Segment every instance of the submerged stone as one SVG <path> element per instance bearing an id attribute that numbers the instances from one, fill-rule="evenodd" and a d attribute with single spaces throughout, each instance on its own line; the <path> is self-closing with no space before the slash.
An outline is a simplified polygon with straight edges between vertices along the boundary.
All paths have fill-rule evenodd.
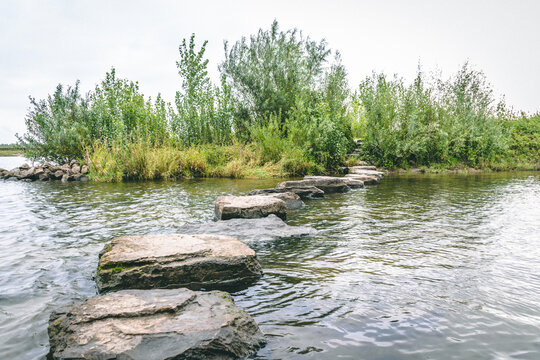
<path id="1" fill-rule="evenodd" d="M 287 212 L 286 203 L 282 200 L 277 198 L 266 196 L 219 196 L 215 202 L 215 218 L 218 220 L 226 220 L 236 218 L 261 218 L 273 214 L 285 220 Z"/>
<path id="2" fill-rule="evenodd" d="M 316 234 L 317 232 L 315 228 L 304 226 L 291 226 L 287 224 L 281 219 L 274 215 L 270 215 L 266 217 L 255 219 L 233 219 L 200 224 L 191 224 L 182 226 L 177 230 L 183 233 L 194 234 L 199 234 L 203 232 L 208 233 L 232 236 L 246 242 L 254 242 L 284 238 L 307 236 Z"/>
<path id="3" fill-rule="evenodd" d="M 126 290 L 95 297 L 83 301 L 70 304 L 52 313 L 50 317 L 48 331 L 50 342 L 49 359 L 120 359 L 143 360 L 180 359 L 235 359 L 249 355 L 265 344 L 264 337 L 254 320 L 245 312 L 236 306 L 229 294 L 221 291 L 197 292 L 186 289 Z"/>
<path id="4" fill-rule="evenodd" d="M 100 255 L 96 282 L 99 291 L 103 292 L 130 289 L 172 288 L 185 287 L 197 290 L 204 289 L 236 290 L 246 287 L 261 277 L 261 267 L 257 259 L 255 252 L 246 245 L 233 237 L 207 234 L 200 235 L 170 234 L 161 235 L 126 236 L 114 239 L 106 246 Z"/>
<path id="5" fill-rule="evenodd" d="M 261 195 L 281 193 L 290 192 L 297 194 L 302 200 L 321 198 L 324 196 L 324 191 L 314 186 L 298 185 L 300 186 L 293 186 L 280 188 L 264 189 L 258 189 L 250 191 L 248 195 Z"/>

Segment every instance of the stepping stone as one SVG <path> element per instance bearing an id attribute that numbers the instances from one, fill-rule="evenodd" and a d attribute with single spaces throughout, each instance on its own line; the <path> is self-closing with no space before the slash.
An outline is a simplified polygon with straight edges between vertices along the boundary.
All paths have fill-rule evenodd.
<path id="1" fill-rule="evenodd" d="M 236 218 L 261 218 L 273 214 L 284 220 L 286 219 L 287 209 L 286 204 L 283 200 L 273 197 L 258 195 L 252 196 L 219 196 L 215 202 L 215 218 L 218 220 L 226 220 Z"/>
<path id="2" fill-rule="evenodd" d="M 357 167 L 350 167 L 349 169 L 349 173 L 352 174 L 356 174 L 370 176 L 376 176 L 379 180 L 384 176 L 384 172 L 373 170 L 364 169 Z"/>
<path id="3" fill-rule="evenodd" d="M 375 185 L 379 183 L 380 182 L 378 178 L 376 176 L 372 175 L 351 174 L 350 174 L 348 174 L 344 177 L 363 181 L 365 185 Z"/>
<path id="4" fill-rule="evenodd" d="M 344 178 L 347 184 L 351 189 L 355 189 L 364 188 L 364 182 L 361 180 L 353 178 Z"/>
<path id="5" fill-rule="evenodd" d="M 276 189 L 288 188 L 300 186 L 314 186 L 320 189 L 326 193 L 337 193 L 350 191 L 351 188 L 348 186 L 346 181 L 341 178 L 337 177 L 321 176 L 306 176 L 303 180 L 291 181 L 287 181 L 279 183 L 276 187 Z"/>
<path id="6" fill-rule="evenodd" d="M 170 234 L 162 235 L 125 236 L 113 239 L 100 254 L 96 281 L 99 292 L 116 291 L 126 289 L 142 289 L 187 287 L 194 290 L 205 289 L 235 290 L 247 287 L 261 277 L 261 268 L 254 251 L 234 237 L 215 235 L 197 235 Z"/>
<path id="7" fill-rule="evenodd" d="M 284 192 L 280 193 L 268 193 L 257 196 L 267 196 L 279 199 L 284 201 L 286 205 L 287 209 L 297 209 L 302 208 L 306 204 L 301 200 L 300 196 L 292 192 Z"/>
<path id="8" fill-rule="evenodd" d="M 324 191 L 314 186 L 308 186 L 300 185 L 298 186 L 293 186 L 280 188 L 264 189 L 258 189 L 250 191 L 248 195 L 264 195 L 269 194 L 291 192 L 296 194 L 303 200 L 321 198 L 324 196 Z"/>
<path id="9" fill-rule="evenodd" d="M 338 179 L 338 180 L 343 182 L 352 189 L 364 188 L 364 183 L 358 179 L 354 179 L 346 177 L 341 177 L 319 176 L 305 176 L 304 179 L 311 180 L 309 179 L 319 180 L 321 181 L 326 179 L 327 180 Z"/>
<path id="10" fill-rule="evenodd" d="M 377 170 L 377 168 L 376 166 L 368 165 L 357 165 L 359 166 L 354 166 L 355 169 L 362 170 Z"/>
<path id="11" fill-rule="evenodd" d="M 186 289 L 156 289 L 154 290 L 126 290 L 95 297 L 67 305 L 53 312 L 50 317 L 48 331 L 50 342 L 50 351 L 48 359 L 120 359 L 143 360 L 181 359 L 235 359 L 244 357 L 252 354 L 265 343 L 264 337 L 254 320 L 245 312 L 236 306 L 229 294 L 221 291 L 197 292 Z"/>

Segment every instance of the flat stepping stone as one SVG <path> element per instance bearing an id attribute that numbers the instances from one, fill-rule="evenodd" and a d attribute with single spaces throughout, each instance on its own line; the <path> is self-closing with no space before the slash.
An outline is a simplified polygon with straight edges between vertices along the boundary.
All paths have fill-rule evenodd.
<path id="1" fill-rule="evenodd" d="M 207 234 L 203 235 L 168 234 L 162 235 L 126 236 L 114 239 L 106 246 L 100 255 L 96 281 L 99 293 L 127 289 L 146 289 L 187 287 L 194 290 L 205 289 L 235 290 L 247 287 L 261 277 L 261 267 L 253 250 L 243 243 L 233 237 Z"/>
<path id="2" fill-rule="evenodd" d="M 350 167 L 349 169 L 349 173 L 352 174 L 356 174 L 370 176 L 376 176 L 379 180 L 384 176 L 384 172 L 379 171 L 375 170 L 362 169 L 361 167 Z"/>
<path id="3" fill-rule="evenodd" d="M 286 203 L 283 200 L 273 197 L 258 195 L 252 196 L 219 196 L 215 202 L 215 218 L 218 220 L 226 220 L 236 218 L 244 218 L 248 219 L 265 217 L 271 214 L 273 214 L 284 220 L 286 219 L 287 209 Z"/>
<path id="4" fill-rule="evenodd" d="M 376 176 L 372 175 L 352 174 L 346 174 L 345 177 L 363 181 L 365 185 L 375 185 L 379 183 L 380 181 Z"/>
<path id="5" fill-rule="evenodd" d="M 279 193 L 269 193 L 258 195 L 259 196 L 267 196 L 276 198 L 281 200 L 285 202 L 287 209 L 291 209 L 292 210 L 302 208 L 306 204 L 301 200 L 300 196 L 292 192 L 283 192 Z"/>
<path id="6" fill-rule="evenodd" d="M 236 306 L 229 294 L 221 291 L 197 292 L 186 289 L 156 289 L 154 290 L 126 290 L 90 298 L 85 301 L 72 303 L 53 312 L 50 317 L 48 331 L 50 342 L 49 359 L 120 359 L 143 360 L 179 359 L 233 359 L 242 358 L 253 353 L 265 343 L 264 337 L 254 320 L 245 312 Z"/>
<path id="7" fill-rule="evenodd" d="M 355 169 L 362 170 L 377 170 L 377 167 L 372 165 L 357 165 L 359 166 L 354 166 Z"/>
<path id="8" fill-rule="evenodd" d="M 320 176 L 306 176 L 303 180 L 291 181 L 287 181 L 279 183 L 276 187 L 276 189 L 288 188 L 300 186 L 312 186 L 316 187 L 320 189 L 326 193 L 340 193 L 350 191 L 351 189 L 348 185 L 346 180 L 342 178 L 338 177 Z"/>
<path id="9" fill-rule="evenodd" d="M 364 184 L 362 180 L 345 177 L 341 177 L 321 176 L 305 176 L 304 179 L 307 180 L 317 180 L 322 181 L 326 180 L 330 181 L 334 179 L 336 179 L 343 182 L 352 189 L 364 188 Z"/>
<path id="10" fill-rule="evenodd" d="M 291 192 L 296 194 L 303 200 L 322 198 L 324 195 L 324 191 L 314 186 L 299 185 L 297 186 L 293 186 L 280 188 L 264 189 L 258 189 L 250 191 L 248 195 L 262 195 L 280 193 Z"/>

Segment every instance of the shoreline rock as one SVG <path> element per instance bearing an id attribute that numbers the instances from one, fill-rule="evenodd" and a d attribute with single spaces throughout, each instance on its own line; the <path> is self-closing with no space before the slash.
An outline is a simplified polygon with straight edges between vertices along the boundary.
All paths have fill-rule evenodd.
<path id="1" fill-rule="evenodd" d="M 273 214 L 286 221 L 287 209 L 286 203 L 282 200 L 274 197 L 261 195 L 254 195 L 252 196 L 219 196 L 215 202 L 215 218 L 218 220 L 227 220 L 235 218 L 245 218 L 249 219 L 256 218 L 261 218 Z"/>
<path id="2" fill-rule="evenodd" d="M 143 235 L 118 237 L 107 244 L 99 256 L 99 263 L 96 280 L 99 293 L 128 289 L 174 288 L 185 287 L 195 290 L 205 289 L 238 290 L 246 287 L 259 279 L 262 275 L 261 266 L 254 251 L 246 245 L 233 237 L 209 234 L 203 235 L 171 234 L 167 235 Z"/>
<path id="3" fill-rule="evenodd" d="M 160 290 L 126 290 L 95 297 L 67 305 L 53 312 L 50 317 L 48 331 L 50 342 L 49 359 L 131 359 L 135 360 L 168 359 L 236 359 L 250 355 L 265 344 L 264 336 L 251 316 L 236 306 L 229 294 L 221 291 L 197 292 L 186 289 Z"/>

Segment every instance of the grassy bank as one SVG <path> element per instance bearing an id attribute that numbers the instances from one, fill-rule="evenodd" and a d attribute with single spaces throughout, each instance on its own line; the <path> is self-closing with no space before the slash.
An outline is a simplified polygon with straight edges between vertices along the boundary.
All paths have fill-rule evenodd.
<path id="1" fill-rule="evenodd" d="M 256 146 L 251 144 L 245 145 L 240 144 L 226 145 L 204 145 L 179 148 L 172 146 L 153 147 L 147 144 L 137 143 L 132 143 L 125 145 L 113 145 L 95 144 L 88 153 L 87 159 L 90 169 L 91 180 L 103 182 L 116 182 L 124 180 L 152 180 L 163 179 L 167 180 L 183 178 L 198 177 L 255 178 L 282 177 L 297 175 L 294 171 L 303 166 L 302 173 L 314 172 L 318 170 L 313 163 L 295 163 L 295 168 L 291 168 L 290 159 L 285 157 L 278 162 L 266 161 Z"/>
<path id="2" fill-rule="evenodd" d="M 495 98 L 484 74 L 466 63 L 450 78 L 428 77 L 419 69 L 417 77 L 410 85 L 400 77 L 376 74 L 366 77 L 356 89 L 350 88 L 339 52 L 330 49 L 324 40 L 314 41 L 296 29 L 281 31 L 275 21 L 270 28 L 225 46 L 225 57 L 219 66 L 221 77 L 219 84 L 213 84 L 208 75 L 208 61 L 205 57 L 206 42 L 197 45 L 194 35 L 180 43 L 177 66 L 181 82 L 173 103 L 167 103 L 159 93 L 154 99 L 141 94 L 138 83 L 118 77 L 114 68 L 88 94 L 81 94 L 78 81 L 74 86 L 58 85 L 55 92 L 44 100 L 31 99 L 31 108 L 26 118 L 27 132 L 18 138 L 28 158 L 63 163 L 75 159 L 89 164 L 91 178 L 96 181 L 171 179 L 186 177 L 261 177 L 335 173 L 340 167 L 355 162 L 346 156 L 355 149 L 354 137 L 364 139 L 359 159 L 387 169 L 408 168 L 440 169 L 475 168 L 498 170 L 535 169 L 539 163 L 540 115 L 515 114 Z"/>

